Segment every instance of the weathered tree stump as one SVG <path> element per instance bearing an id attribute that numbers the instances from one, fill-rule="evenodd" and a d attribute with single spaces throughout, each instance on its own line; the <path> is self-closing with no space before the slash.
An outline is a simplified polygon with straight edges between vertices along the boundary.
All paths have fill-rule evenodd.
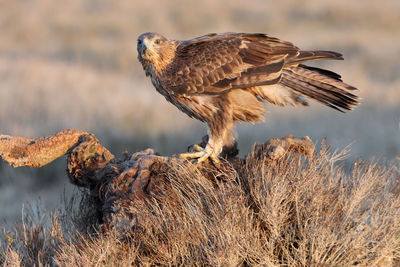
<path id="1" fill-rule="evenodd" d="M 145 202 L 155 195 L 160 202 L 168 193 L 168 174 L 171 164 L 179 164 L 187 168 L 196 169 L 211 181 L 215 179 L 226 180 L 232 177 L 229 173 L 238 171 L 246 165 L 246 160 L 249 155 L 242 159 L 237 157 L 238 151 L 236 146 L 224 149 L 223 154 L 225 158 L 217 166 L 212 163 L 204 163 L 197 165 L 180 158 L 162 156 L 152 149 L 148 149 L 129 155 L 125 155 L 123 159 L 118 159 L 99 143 L 98 139 L 92 134 L 74 129 L 65 130 L 45 138 L 26 138 L 0 135 L 0 156 L 13 167 L 27 166 L 32 167 L 41 167 L 62 156 L 67 154 L 67 172 L 70 182 L 77 186 L 87 188 L 92 196 L 97 200 L 103 230 L 107 231 L 112 228 L 125 232 L 133 227 L 139 227 L 141 223 L 136 220 L 136 214 L 130 214 L 128 207 L 134 202 Z M 276 160 L 291 150 L 311 158 L 314 153 L 314 145 L 308 136 L 298 140 L 291 135 L 281 139 L 272 139 L 265 143 L 255 145 L 252 154 L 264 154 L 266 160 Z M 208 139 L 204 137 L 203 144 Z"/>

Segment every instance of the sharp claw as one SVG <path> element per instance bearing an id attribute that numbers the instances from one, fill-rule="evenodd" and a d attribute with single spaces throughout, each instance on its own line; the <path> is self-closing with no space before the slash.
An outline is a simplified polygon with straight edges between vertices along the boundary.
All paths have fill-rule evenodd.
<path id="1" fill-rule="evenodd" d="M 178 154 L 179 159 L 180 158 L 187 159 L 193 159 L 196 165 L 201 163 L 208 159 L 209 159 L 216 163 L 220 163 L 219 162 L 218 156 L 214 155 L 212 152 L 207 149 L 205 149 L 200 146 L 196 145 L 194 145 L 192 149 L 197 151 L 198 152 L 193 152 Z"/>
<path id="2" fill-rule="evenodd" d="M 211 154 L 205 153 L 200 157 L 198 158 L 197 159 L 195 162 L 196 165 L 201 163 L 208 159 L 209 157 L 210 159 Z"/>
<path id="3" fill-rule="evenodd" d="M 195 152 L 191 152 L 178 154 L 178 157 L 184 159 L 194 159 L 202 157 L 205 153 L 203 149 L 202 151 Z"/>
<path id="4" fill-rule="evenodd" d="M 191 147 L 192 151 L 195 151 L 200 152 L 204 150 L 204 148 L 199 145 L 196 144 Z"/>
<path id="5" fill-rule="evenodd" d="M 220 162 L 220 161 L 217 155 L 213 154 L 211 154 L 210 157 L 214 163 L 219 164 Z"/>

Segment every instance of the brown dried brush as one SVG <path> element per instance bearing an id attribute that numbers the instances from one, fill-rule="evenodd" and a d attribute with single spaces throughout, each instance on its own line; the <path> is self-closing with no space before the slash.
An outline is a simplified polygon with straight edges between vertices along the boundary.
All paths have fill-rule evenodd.
<path id="1" fill-rule="evenodd" d="M 146 201 L 132 201 L 121 209 L 137 223 L 121 238 L 121 232 L 116 228 L 106 233 L 85 231 L 79 233 L 67 231 L 72 227 L 62 229 L 55 215 L 50 226 L 36 228 L 32 225 L 14 230 L 12 242 L 4 238 L 1 262 L 6 266 L 22 266 L 46 264 L 64 266 L 196 265 L 229 266 L 348 266 L 352 265 L 395 266 L 399 255 L 400 201 L 396 178 L 398 174 L 392 167 L 386 168 L 374 161 L 353 163 L 352 172 L 345 172 L 337 162 L 345 157 L 347 152 L 331 152 L 324 145 L 311 160 L 291 152 L 274 162 L 259 153 L 250 153 L 241 167 L 229 173 L 231 179 L 222 181 L 218 179 L 211 180 L 198 169 L 170 161 L 163 186 L 168 189 L 164 195 L 154 194 Z M 223 173 L 214 173 L 214 177 L 227 175 Z"/>

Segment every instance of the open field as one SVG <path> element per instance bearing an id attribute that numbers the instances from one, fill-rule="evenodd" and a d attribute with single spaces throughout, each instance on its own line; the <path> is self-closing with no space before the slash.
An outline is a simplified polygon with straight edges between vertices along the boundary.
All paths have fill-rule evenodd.
<path id="1" fill-rule="evenodd" d="M 361 0 L 349 1 L 342 0 L 327 2 L 314 0 L 294 1 L 245 1 L 186 1 L 181 0 L 163 1 L 87 1 L 73 0 L 62 3 L 48 0 L 29 0 L 25 1 L 0 1 L 0 133 L 25 136 L 42 136 L 67 128 L 76 128 L 92 132 L 116 155 L 124 150 L 135 151 L 151 147 L 166 155 L 184 151 L 187 145 L 198 142 L 205 132 L 205 126 L 188 118 L 165 100 L 153 89 L 136 60 L 136 38 L 141 32 L 156 31 L 172 38 L 187 39 L 206 33 L 228 31 L 263 32 L 292 42 L 304 49 L 334 50 L 344 54 L 345 61 L 318 63 L 341 74 L 344 80 L 360 89 L 361 104 L 355 111 L 344 115 L 315 104 L 308 108 L 283 108 L 271 107 L 264 124 L 242 125 L 238 128 L 239 145 L 243 153 L 247 153 L 254 142 L 290 134 L 300 136 L 309 135 L 314 142 L 328 136 L 328 143 L 341 148 L 352 142 L 352 156 L 368 159 L 376 154 L 390 161 L 400 156 L 400 3 L 396 0 L 370 1 Z M 49 166 L 38 170 L 22 169 L 13 170 L 0 161 L 0 222 L 6 220 L 11 223 L 21 217 L 21 205 L 25 202 L 33 202 L 40 198 L 46 209 L 56 208 L 64 190 L 70 195 L 71 188 L 62 172 L 65 167 L 62 159 Z"/>

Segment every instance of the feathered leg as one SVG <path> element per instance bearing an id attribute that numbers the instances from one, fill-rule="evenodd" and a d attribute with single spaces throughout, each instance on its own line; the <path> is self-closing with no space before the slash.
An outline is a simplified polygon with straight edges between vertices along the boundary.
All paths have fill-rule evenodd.
<path id="1" fill-rule="evenodd" d="M 210 158 L 213 162 L 218 163 L 219 161 L 218 156 L 221 152 L 224 146 L 233 144 L 234 140 L 233 134 L 234 124 L 232 120 L 225 124 L 225 127 L 221 127 L 221 129 L 215 128 L 211 126 L 209 132 L 209 139 L 207 144 L 205 148 L 195 144 L 192 148 L 196 151 L 192 152 L 179 154 L 179 158 L 195 159 L 196 163 L 200 163 Z"/>
<path id="2" fill-rule="evenodd" d="M 222 150 L 224 146 L 233 144 L 235 140 L 233 134 L 234 124 L 229 99 L 225 97 L 222 100 L 222 96 L 217 103 L 220 105 L 216 110 L 217 110 L 207 123 L 209 128 L 209 139 L 207 144 L 205 148 L 198 146 L 192 147 L 198 151 L 192 152 L 179 154 L 179 158 L 195 159 L 197 163 L 201 163 L 209 158 L 215 162 L 219 162 L 218 157 Z"/>

